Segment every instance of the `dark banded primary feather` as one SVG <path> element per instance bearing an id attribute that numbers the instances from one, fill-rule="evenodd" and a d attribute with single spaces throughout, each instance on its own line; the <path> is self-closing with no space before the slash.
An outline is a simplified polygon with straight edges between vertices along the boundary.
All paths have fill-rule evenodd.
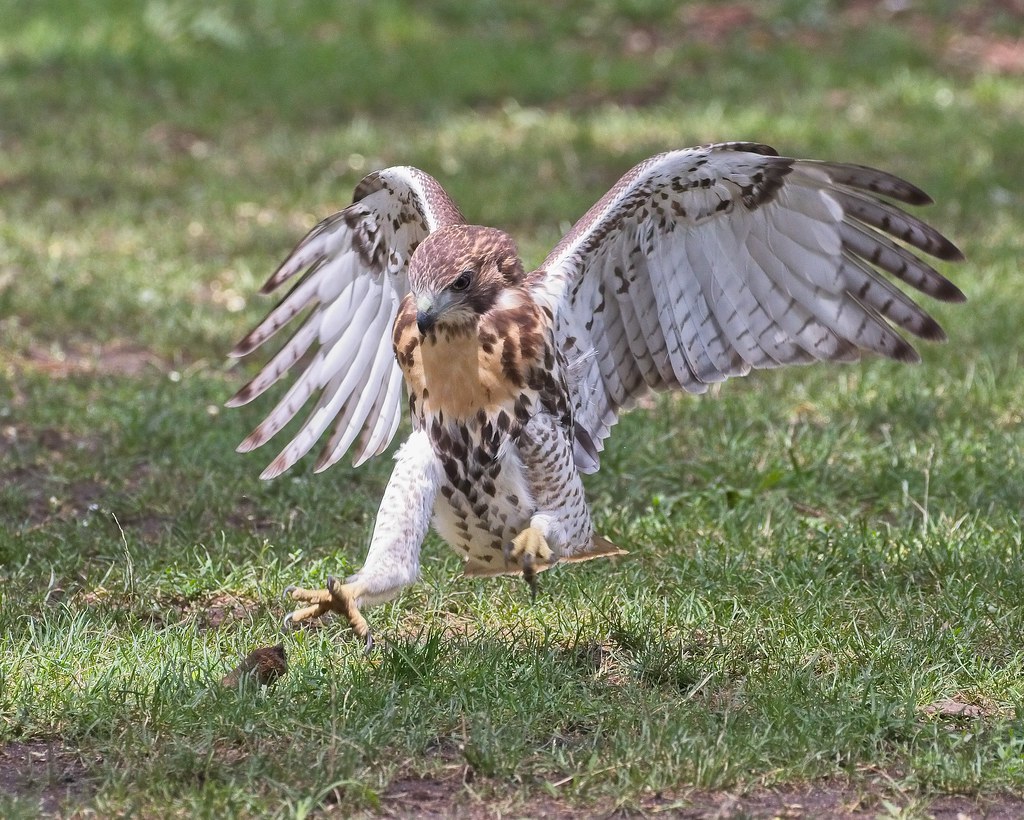
<path id="1" fill-rule="evenodd" d="M 322 221 L 304 238 L 261 289 L 267 294 L 302 273 L 297 283 L 260 324 L 243 339 L 229 355 L 241 357 L 257 349 L 303 312 L 309 311 L 292 336 L 256 376 L 227 403 L 239 407 L 262 394 L 316 345 L 316 351 L 270 414 L 237 448 L 242 453 L 257 448 L 275 436 L 316 393 L 314 407 L 293 439 L 262 474 L 265 479 L 281 474 L 307 453 L 330 425 L 335 425 L 316 464 L 317 472 L 336 462 L 358 437 L 357 465 L 382 451 L 390 443 L 401 417 L 402 377 L 391 350 L 391 328 L 403 297 L 409 292 L 408 263 L 418 244 L 432 231 L 465 221 L 456 206 L 433 178 L 415 168 L 397 167 L 369 174 L 356 188 L 352 205 Z"/>
<path id="2" fill-rule="evenodd" d="M 638 164 L 577 222 L 534 275 L 538 297 L 557 309 L 559 341 L 565 356 L 577 362 L 574 401 L 577 423 L 598 447 L 621 411 L 649 390 L 676 387 L 700 394 L 710 384 L 760 368 L 823 360 L 852 360 L 864 349 L 899 360 L 917 361 L 918 355 L 893 326 L 930 341 L 945 338 L 941 328 L 922 308 L 884 277 L 883 272 L 939 300 L 960 302 L 964 294 L 910 249 L 946 260 L 962 259 L 960 251 L 936 230 L 879 197 L 912 205 L 931 202 L 921 190 L 890 174 L 862 166 L 780 158 L 772 148 L 752 143 L 728 143 L 665 153 Z M 596 449 L 581 445 L 577 453 L 581 469 L 597 469 Z"/>

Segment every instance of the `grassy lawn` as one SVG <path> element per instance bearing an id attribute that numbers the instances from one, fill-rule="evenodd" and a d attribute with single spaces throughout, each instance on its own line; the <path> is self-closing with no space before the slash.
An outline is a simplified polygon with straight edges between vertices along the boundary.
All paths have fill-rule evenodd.
<path id="1" fill-rule="evenodd" d="M 0 0 L 0 586 L 0 815 L 234 816 L 438 812 L 526 815 L 588 809 L 772 815 L 797 804 L 814 813 L 919 816 L 940 810 L 1024 812 L 1012 795 L 1024 788 L 1024 497 L 1021 261 L 1024 250 L 1024 60 L 1011 4 L 922 2 L 894 17 L 879 4 L 792 0 L 744 4 L 483 2 L 265 2 Z M 310 459 L 270 484 L 256 478 L 276 450 L 240 456 L 233 449 L 271 404 L 227 412 L 222 406 L 256 364 L 228 362 L 225 352 L 269 306 L 256 288 L 311 224 L 344 204 L 365 172 L 391 164 L 414 164 L 437 176 L 473 221 L 509 229 L 535 264 L 568 226 L 635 161 L 663 149 L 726 139 L 765 141 L 787 154 L 874 164 L 913 180 L 936 198 L 926 216 L 965 249 L 968 263 L 943 268 L 969 296 L 967 305 L 929 305 L 951 336 L 913 369 L 885 362 L 754 375 L 700 399 L 667 397 L 621 421 L 589 492 L 600 530 L 632 555 L 546 573 L 535 605 L 520 581 L 462 579 L 457 557 L 432 534 L 424 547 L 422 584 L 369 614 L 381 644 L 368 658 L 340 622 L 284 633 L 282 589 L 352 572 L 361 562 L 391 459 L 313 476 Z M 222 688 L 220 678 L 253 648 L 283 641 L 290 672 L 269 690 Z"/>

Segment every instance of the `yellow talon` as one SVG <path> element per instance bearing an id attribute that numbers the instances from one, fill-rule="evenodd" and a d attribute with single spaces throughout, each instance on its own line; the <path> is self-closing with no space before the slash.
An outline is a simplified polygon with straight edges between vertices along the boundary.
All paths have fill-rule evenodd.
<path id="1" fill-rule="evenodd" d="M 339 583 L 335 578 L 329 576 L 326 589 L 312 590 L 294 587 L 288 589 L 287 594 L 294 600 L 308 605 L 295 610 L 285 618 L 286 624 L 295 624 L 318 617 L 333 611 L 345 616 L 351 627 L 358 637 L 365 640 L 367 651 L 373 647 L 373 641 L 369 625 L 359 610 L 356 602 L 362 593 L 362 588 L 357 584 L 350 583 L 346 584 Z"/>
<path id="2" fill-rule="evenodd" d="M 537 529 L 529 526 L 513 539 L 505 548 L 505 560 L 517 562 L 521 565 L 524 579 L 530 588 L 532 599 L 536 598 L 537 590 L 536 577 L 538 563 L 543 568 L 549 564 L 553 554 L 543 534 Z"/>

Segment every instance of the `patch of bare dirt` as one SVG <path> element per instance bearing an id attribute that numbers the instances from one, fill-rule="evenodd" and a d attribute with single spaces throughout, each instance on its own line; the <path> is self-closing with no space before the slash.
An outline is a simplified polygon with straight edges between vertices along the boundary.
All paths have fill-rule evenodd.
<path id="1" fill-rule="evenodd" d="M 177 624 L 191 623 L 201 630 L 217 629 L 233 621 L 251 623 L 261 609 L 259 603 L 246 597 L 227 593 L 219 593 L 195 599 L 164 595 L 141 598 L 132 591 L 124 589 L 111 589 L 101 586 L 95 586 L 86 590 L 80 589 L 69 595 L 63 588 L 58 588 L 53 603 L 69 600 L 72 608 L 85 608 L 100 607 L 108 611 L 115 611 L 136 617 L 155 628 L 161 628 Z"/>
<path id="2" fill-rule="evenodd" d="M 0 427 L 0 485 L 16 488 L 21 504 L 10 510 L 8 516 L 23 531 L 31 531 L 56 521 L 77 521 L 86 526 L 103 521 L 113 527 L 119 526 L 141 534 L 144 539 L 154 539 L 165 533 L 170 523 L 169 518 L 144 511 L 127 511 L 118 515 L 118 523 L 114 523 L 111 509 L 121 506 L 118 502 L 134 492 L 150 479 L 152 468 L 143 461 L 116 475 L 116 484 L 101 478 L 69 479 L 62 474 L 62 465 L 81 455 L 94 455 L 102 452 L 105 442 L 97 435 L 81 436 L 56 428 L 33 428 L 25 425 L 9 424 Z M 5 466 L 6 461 L 14 462 L 14 466 Z"/>
<path id="3" fill-rule="evenodd" d="M 34 428 L 21 424 L 7 424 L 0 427 L 0 456 L 9 456 L 22 455 L 25 451 L 42 450 L 47 454 L 47 460 L 61 460 L 67 452 L 83 452 L 89 454 L 98 453 L 102 446 L 101 440 L 95 436 L 77 436 L 58 428 Z"/>
<path id="4" fill-rule="evenodd" d="M 951 36 L 946 47 L 947 55 L 953 62 L 988 73 L 1008 75 L 1024 75 L 1024 38 L 1012 38 L 995 34 L 981 35 L 958 34 Z"/>
<path id="5" fill-rule="evenodd" d="M 977 799 L 954 795 L 922 800 L 893 793 L 883 785 L 856 787 L 825 782 L 805 786 L 776 789 L 761 789 L 742 794 L 697 792 L 683 799 L 645 807 L 646 811 L 664 813 L 668 816 L 682 818 L 754 818 L 766 820 L 777 818 L 874 818 L 889 811 L 888 805 L 898 809 L 912 808 L 915 816 L 934 818 L 938 820 L 1009 820 L 1020 817 L 1024 807 L 1024 800 L 1011 795 Z"/>
<path id="6" fill-rule="evenodd" d="M 251 621 L 259 607 L 258 603 L 250 599 L 228 593 L 220 593 L 204 601 L 193 602 L 188 609 L 189 613 L 194 614 L 202 626 L 209 629 L 214 629 L 218 628 L 228 621 Z"/>
<path id="7" fill-rule="evenodd" d="M 168 155 L 188 155 L 198 159 L 206 158 L 211 153 L 212 147 L 210 141 L 203 135 L 195 131 L 177 126 L 168 122 L 160 122 L 150 127 L 144 134 L 146 141 Z"/>
<path id="8" fill-rule="evenodd" d="M 752 29 L 759 21 L 756 4 L 737 2 L 699 2 L 682 5 L 679 11 L 679 17 L 691 38 L 704 43 L 721 45 L 737 34 Z"/>
<path id="9" fill-rule="evenodd" d="M 920 713 L 933 718 L 959 720 L 969 720 L 996 716 L 999 712 L 999 708 L 989 703 L 976 703 L 962 696 L 958 695 L 953 697 L 939 699 L 921 708 Z"/>
<path id="10" fill-rule="evenodd" d="M 109 490 L 98 481 L 86 480 L 71 482 L 61 481 L 53 477 L 44 469 L 32 466 L 22 466 L 0 473 L 0 479 L 12 486 L 17 486 L 24 500 L 12 516 L 22 532 L 29 532 L 45 526 L 55 521 L 78 521 L 86 523 L 95 515 L 100 513 L 100 502 Z"/>
<path id="11" fill-rule="evenodd" d="M 950 62 L 966 70 L 1008 75 L 1024 75 L 1024 40 L 1019 33 L 1024 27 L 1024 0 L 979 0 L 952 6 L 948 15 L 939 15 L 919 10 L 916 4 L 907 0 L 855 0 L 846 4 L 841 13 L 843 21 L 849 26 L 855 28 L 883 21 L 914 32 L 921 42 L 931 43 Z"/>
<path id="12" fill-rule="evenodd" d="M 451 776 L 435 778 L 405 777 L 395 779 L 382 796 L 379 812 L 364 816 L 483 819 L 510 816 L 559 819 L 577 817 L 623 818 L 654 816 L 691 819 L 706 818 L 754 818 L 766 820 L 778 818 L 874 818 L 892 806 L 895 810 L 911 807 L 917 816 L 946 820 L 1010 820 L 1024 816 L 1024 798 L 1008 794 L 973 798 L 955 795 L 926 799 L 896 793 L 883 781 L 858 787 L 828 781 L 795 787 L 757 789 L 740 793 L 692 791 L 679 795 L 657 794 L 651 796 L 632 809 L 617 808 L 612 802 L 581 807 L 554 796 L 539 796 L 523 800 L 517 795 L 496 797 L 467 778 L 462 766 L 453 766 Z M 551 785 L 556 789 L 569 780 Z"/>
<path id="13" fill-rule="evenodd" d="M 0 479 L 10 486 L 16 486 L 24 499 L 23 504 L 15 511 L 16 523 L 24 531 L 31 531 L 55 520 L 64 521 L 83 519 L 99 511 L 99 502 L 108 490 L 97 481 L 85 480 L 71 483 L 59 481 L 51 476 L 47 470 L 34 466 L 20 466 L 0 473 Z"/>
<path id="14" fill-rule="evenodd" d="M 235 500 L 232 511 L 228 513 L 224 522 L 229 527 L 236 530 L 247 531 L 253 534 L 259 534 L 281 529 L 281 524 L 278 520 L 266 515 L 252 498 L 243 495 Z"/>
<path id="15" fill-rule="evenodd" d="M 59 741 L 30 740 L 22 742 L 9 742 L 0 746 L 0 792 L 23 801 L 37 801 L 40 815 L 57 816 L 69 806 L 83 802 L 93 792 L 88 766 L 79 752 Z"/>
<path id="16" fill-rule="evenodd" d="M 951 63 L 968 71 L 1018 76 L 1024 73 L 1024 0 L 986 0 L 952 5 L 947 13 L 935 13 L 910 0 L 848 0 L 815 19 L 808 16 L 779 17 L 768 5 L 747 2 L 693 2 L 681 4 L 674 23 L 662 28 L 635 26 L 622 32 L 622 51 L 627 55 L 649 56 L 669 52 L 683 42 L 694 42 L 723 49 L 738 40 L 753 48 L 766 48 L 782 40 L 798 43 L 808 49 L 829 48 L 836 30 L 857 30 L 882 24 L 911 32 L 920 43 L 927 44 Z"/>
<path id="17" fill-rule="evenodd" d="M 106 344 L 77 344 L 66 347 L 33 345 L 23 352 L 10 354 L 7 363 L 14 371 L 44 373 L 53 378 L 64 378 L 80 375 L 110 375 L 137 378 L 151 371 L 164 373 L 171 370 L 171 365 L 151 351 L 126 341 L 116 341 Z"/>

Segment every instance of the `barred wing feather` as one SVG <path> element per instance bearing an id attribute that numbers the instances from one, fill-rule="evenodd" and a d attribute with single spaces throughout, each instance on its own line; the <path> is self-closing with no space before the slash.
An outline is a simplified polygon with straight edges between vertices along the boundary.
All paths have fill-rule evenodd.
<path id="1" fill-rule="evenodd" d="M 536 273 L 535 292 L 556 314 L 556 336 L 573 372 L 573 400 L 577 430 L 576 460 L 581 470 L 596 471 L 601 444 L 620 413 L 650 389 L 678 388 L 700 394 L 711 384 L 761 368 L 825 360 L 854 360 L 865 350 L 903 361 L 917 361 L 917 353 L 895 328 L 932 341 L 945 338 L 940 326 L 883 272 L 941 301 L 962 301 L 964 294 L 910 249 L 946 260 L 962 259 L 960 251 L 937 231 L 882 198 L 917 206 L 931 201 L 921 190 L 889 174 L 862 166 L 781 158 L 767 145 L 727 143 L 665 153 L 644 161 L 627 173 L 563 238 Z"/>
<path id="2" fill-rule="evenodd" d="M 322 221 L 303 239 L 261 289 L 268 294 L 299 275 L 296 285 L 229 354 L 238 358 L 256 350 L 302 313 L 304 320 L 258 374 L 229 401 L 228 406 L 240 406 L 253 400 L 294 369 L 298 370 L 291 385 L 268 416 L 238 447 L 240 453 L 256 449 L 281 431 L 315 395 L 312 410 L 293 438 L 261 475 L 268 479 L 283 473 L 308 452 L 330 426 L 335 425 L 317 461 L 317 472 L 337 462 L 355 442 L 355 466 L 388 447 L 402 415 L 402 376 L 392 351 L 391 328 L 401 300 L 408 291 L 408 264 L 413 251 L 428 234 L 443 226 L 465 222 L 457 207 L 433 178 L 414 168 L 394 167 L 370 174 L 356 188 L 353 204 Z"/>

